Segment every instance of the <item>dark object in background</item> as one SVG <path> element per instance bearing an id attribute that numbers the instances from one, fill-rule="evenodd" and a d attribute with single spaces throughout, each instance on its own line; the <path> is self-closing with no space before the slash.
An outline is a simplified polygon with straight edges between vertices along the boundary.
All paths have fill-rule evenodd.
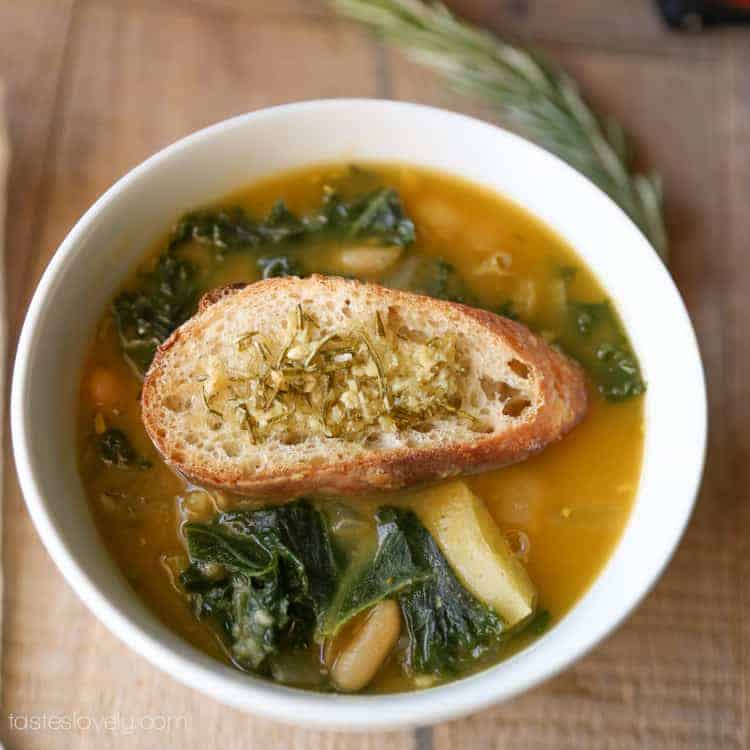
<path id="1" fill-rule="evenodd" d="M 750 0 L 656 0 L 659 8 L 668 25 L 674 28 L 686 30 L 699 30 L 704 27 L 722 24 L 731 24 L 750 23 Z"/>

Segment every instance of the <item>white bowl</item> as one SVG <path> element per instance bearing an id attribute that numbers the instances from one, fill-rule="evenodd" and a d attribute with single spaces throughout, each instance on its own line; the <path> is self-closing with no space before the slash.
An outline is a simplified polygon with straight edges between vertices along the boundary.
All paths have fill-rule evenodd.
<path id="1" fill-rule="evenodd" d="M 675 286 L 646 239 L 619 208 L 595 186 L 549 153 L 499 128 L 457 114 L 416 105 L 374 100 L 329 100 L 287 105 L 237 117 L 196 133 L 163 150 L 118 181 L 87 212 L 62 243 L 42 278 L 28 312 L 19 343 L 12 388 L 12 433 L 19 478 L 31 516 L 48 551 L 74 590 L 95 614 L 130 647 L 180 681 L 234 707 L 279 720 L 319 728 L 356 730 L 404 728 L 458 717 L 513 696 L 564 669 L 616 627 L 655 583 L 671 556 L 689 518 L 702 474 L 706 436 L 706 401 L 702 365 L 692 327 Z M 573 246 L 607 289 L 625 324 L 647 379 L 645 457 L 636 503 L 626 529 L 606 567 L 584 597 L 562 621 L 525 651 L 480 674 L 425 691 L 385 696 L 355 696 L 320 694 L 282 687 L 245 675 L 199 652 L 161 624 L 134 593 L 105 550 L 92 521 L 76 467 L 74 431 L 78 385 L 83 358 L 100 315 L 114 291 L 146 249 L 182 213 L 268 174 L 313 163 L 348 160 L 397 161 L 443 170 L 496 190 L 530 210 Z"/>

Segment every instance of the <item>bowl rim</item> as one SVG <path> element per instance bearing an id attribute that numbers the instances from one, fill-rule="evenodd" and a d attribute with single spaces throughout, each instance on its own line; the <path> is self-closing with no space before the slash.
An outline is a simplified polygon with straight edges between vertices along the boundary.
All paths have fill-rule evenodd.
<path id="1" fill-rule="evenodd" d="M 235 708 L 268 718 L 314 728 L 355 731 L 403 729 L 458 718 L 516 695 L 564 670 L 617 628 L 650 591 L 673 556 L 694 508 L 705 462 L 707 435 L 707 405 L 704 374 L 696 337 L 678 290 L 651 246 L 626 214 L 593 183 L 555 156 L 524 139 L 497 126 L 469 116 L 426 105 L 377 99 L 340 98 L 303 101 L 271 107 L 232 117 L 192 133 L 157 152 L 120 178 L 93 203 L 62 241 L 40 279 L 28 309 L 17 346 L 11 392 L 11 432 L 18 479 L 30 516 L 46 549 L 72 589 L 100 621 L 123 642 L 178 681 Z M 104 207 L 151 169 L 221 132 L 263 118 L 285 117 L 314 109 L 359 108 L 386 108 L 392 115 L 417 110 L 428 116 L 455 120 L 458 126 L 490 129 L 512 143 L 514 148 L 543 155 L 552 170 L 564 170 L 566 179 L 581 181 L 613 207 L 640 236 L 644 260 L 677 300 L 675 324 L 689 329 L 697 401 L 694 410 L 698 463 L 692 466 L 691 492 L 664 548 L 659 565 L 650 571 L 646 587 L 620 605 L 613 616 L 597 626 L 577 647 L 509 682 L 492 669 L 426 690 L 384 695 L 334 695 L 290 688 L 242 675 L 242 683 L 234 679 L 239 673 L 196 651 L 188 657 L 156 639 L 124 613 L 98 587 L 79 564 L 48 513 L 30 449 L 29 416 L 27 406 L 30 352 L 45 300 L 56 287 L 63 269 L 75 263 L 77 248 Z M 571 611 L 575 610 L 591 592 L 616 552 L 614 547 L 606 565 Z M 503 664 L 517 660 L 537 645 L 533 644 Z"/>

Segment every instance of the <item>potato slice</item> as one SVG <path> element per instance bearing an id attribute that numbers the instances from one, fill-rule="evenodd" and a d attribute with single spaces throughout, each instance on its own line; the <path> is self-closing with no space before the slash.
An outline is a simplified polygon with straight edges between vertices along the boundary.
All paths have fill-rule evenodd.
<path id="1" fill-rule="evenodd" d="M 505 538 L 481 500 L 461 481 L 454 481 L 421 492 L 415 509 L 422 522 L 434 538 L 459 579 L 467 589 L 497 612 L 510 628 L 533 614 L 536 602 L 536 591 L 523 565 L 513 554 Z"/>

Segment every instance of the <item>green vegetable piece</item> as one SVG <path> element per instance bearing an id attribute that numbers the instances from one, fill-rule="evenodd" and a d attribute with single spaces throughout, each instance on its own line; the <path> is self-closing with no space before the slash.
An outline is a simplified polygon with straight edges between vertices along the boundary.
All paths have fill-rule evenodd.
<path id="1" fill-rule="evenodd" d="M 310 230 L 304 220 L 297 217 L 286 205 L 283 201 L 276 201 L 266 220 L 258 225 L 257 230 L 264 241 L 276 244 L 305 235 Z"/>
<path id="2" fill-rule="evenodd" d="M 536 636 L 542 635 L 543 633 L 547 631 L 551 623 L 551 613 L 547 610 L 538 610 L 528 623 L 527 627 L 529 632 Z"/>
<path id="3" fill-rule="evenodd" d="M 126 357 L 141 374 L 147 369 L 159 345 L 183 322 L 193 313 L 197 299 L 197 290 L 194 280 L 195 273 L 191 264 L 175 257 L 168 251 L 159 260 L 155 269 L 151 272 L 142 276 L 140 285 L 136 290 L 121 292 L 113 302 L 113 314 L 116 322 L 123 351 Z"/>
<path id="4" fill-rule="evenodd" d="M 408 628 L 409 642 L 406 658 L 406 668 L 415 673 L 454 674 L 464 664 L 477 658 L 501 637 L 504 631 L 504 624 L 498 616 L 466 590 L 459 582 L 433 539 L 421 523 L 414 512 L 393 507 L 382 508 L 378 515 L 378 523 L 394 523 L 406 539 L 414 564 L 429 576 L 397 595 Z"/>
<path id="5" fill-rule="evenodd" d="M 237 251 L 269 244 L 278 244 L 304 235 L 307 229 L 303 221 L 290 211 L 283 202 L 277 202 L 272 209 L 265 221 L 258 222 L 249 217 L 243 209 L 238 207 L 227 209 L 205 209 L 187 214 L 175 227 L 169 245 L 173 250 L 186 241 L 193 240 L 213 247 L 220 253 Z"/>
<path id="6" fill-rule="evenodd" d="M 243 538 L 227 532 L 220 518 L 215 524 L 187 523 L 185 527 L 189 557 L 192 563 L 199 563 L 204 569 L 209 565 L 219 565 L 228 573 L 240 573 L 252 577 L 267 575 L 275 568 L 277 561 L 275 552 L 259 534 L 248 534 Z"/>
<path id="7" fill-rule="evenodd" d="M 326 207 L 326 214 L 329 226 L 344 226 L 348 238 L 367 236 L 377 239 L 382 244 L 404 247 L 412 243 L 415 238 L 415 230 L 413 222 L 405 215 L 399 196 L 393 189 L 381 188 L 347 204 L 334 196 L 330 198 Z"/>
<path id="8" fill-rule="evenodd" d="M 278 632 L 289 624 L 289 600 L 283 593 L 278 580 L 272 579 L 256 585 L 252 579 L 239 575 L 234 577 L 231 598 L 231 608 L 227 613 L 227 623 L 232 641 L 231 654 L 241 665 L 256 669 L 264 662 L 266 658 L 278 650 Z"/>
<path id="9" fill-rule="evenodd" d="M 191 595 L 194 610 L 198 616 L 212 616 L 219 622 L 231 641 L 230 651 L 238 667 L 258 669 L 267 656 L 275 652 L 280 632 L 288 623 L 289 600 L 281 589 L 278 552 L 264 545 L 264 540 L 255 534 L 243 539 L 226 533 L 219 519 L 215 524 L 188 524 L 185 528 L 191 565 L 181 576 L 181 583 Z"/>
<path id="10" fill-rule="evenodd" d="M 395 520 L 380 512 L 377 515 L 377 546 L 374 556 L 369 553 L 353 564 L 339 586 L 339 590 L 327 616 L 320 636 L 333 637 L 350 619 L 384 599 L 390 598 L 418 582 L 426 580 L 431 574 L 415 565 L 407 539 Z"/>
<path id="11" fill-rule="evenodd" d="M 389 188 L 380 188 L 347 201 L 335 193 L 329 193 L 318 211 L 301 218 L 289 210 L 284 201 L 278 201 L 264 221 L 254 221 L 242 208 L 224 209 L 206 209 L 188 214 L 175 226 L 168 246 L 173 250 L 191 239 L 214 247 L 221 253 L 293 242 L 324 233 L 336 237 L 371 239 L 385 245 L 406 246 L 414 241 L 414 224 L 405 214 L 401 201 L 396 191 Z"/>
<path id="12" fill-rule="evenodd" d="M 252 511 L 238 511 L 221 514 L 218 521 L 230 534 L 241 539 L 258 539 L 269 549 L 276 550 L 287 566 L 287 582 L 294 591 L 295 599 L 306 601 L 316 617 L 322 614 L 330 603 L 336 590 L 338 574 L 329 533 L 325 518 L 306 501 L 300 500 L 282 506 Z"/>
<path id="13" fill-rule="evenodd" d="M 151 462 L 137 454 L 133 448 L 128 437 L 122 430 L 115 428 L 110 428 L 100 435 L 97 435 L 95 440 L 98 455 L 101 461 L 108 465 L 123 469 L 146 469 L 152 466 Z"/>
<path id="14" fill-rule="evenodd" d="M 307 645 L 330 603 L 338 580 L 338 574 L 328 531 L 324 517 L 303 499 L 283 506 L 250 511 L 238 511 L 220 514 L 212 524 L 188 523 L 185 528 L 191 565 L 181 576 L 182 585 L 191 596 L 194 609 L 199 617 L 210 616 L 218 620 L 229 640 L 231 654 L 239 666 L 254 670 L 265 668 L 266 657 L 277 652 L 282 642 L 292 647 Z"/>
<path id="15" fill-rule="evenodd" d="M 600 392 L 607 400 L 617 402 L 644 393 L 647 388 L 641 374 L 637 357 L 632 350 L 614 310 L 609 301 L 598 303 L 570 303 L 568 323 L 560 342 L 565 350 L 585 367 L 594 379 Z"/>

